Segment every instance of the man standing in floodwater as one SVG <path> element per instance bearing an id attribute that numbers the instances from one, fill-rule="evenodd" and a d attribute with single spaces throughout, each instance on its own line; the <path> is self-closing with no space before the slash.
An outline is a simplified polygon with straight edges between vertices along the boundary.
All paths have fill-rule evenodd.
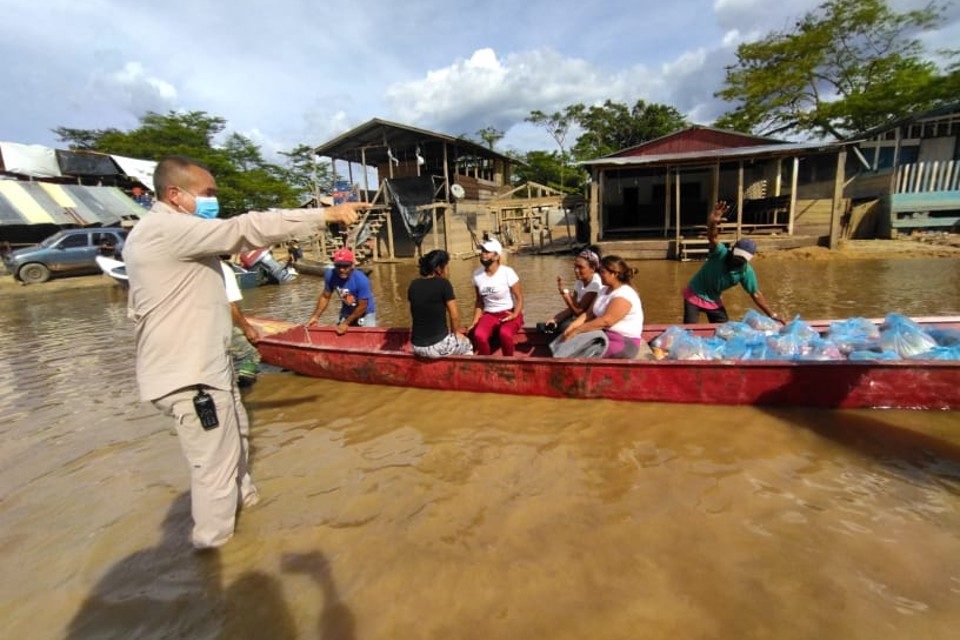
<path id="1" fill-rule="evenodd" d="M 250 425 L 234 379 L 229 352 L 231 337 L 231 310 L 224 293 L 224 280 L 218 256 L 270 245 L 297 235 L 315 234 L 325 223 L 352 224 L 357 218 L 357 211 L 370 205 L 353 202 L 326 209 L 280 210 L 253 212 L 227 219 L 218 219 L 217 185 L 211 173 L 199 163 L 182 156 L 170 156 L 159 163 L 154 174 L 157 202 L 129 234 L 124 250 L 129 283 L 129 314 L 136 324 L 136 371 L 141 400 L 151 402 L 158 410 L 176 419 L 176 431 L 191 474 L 192 544 L 199 549 L 222 546 L 233 535 L 237 508 L 256 504 L 260 497 L 249 475 L 247 438 Z"/>
<path id="2" fill-rule="evenodd" d="M 707 236 L 709 247 L 708 259 L 691 279 L 683 292 L 684 306 L 684 324 L 698 323 L 700 312 L 704 313 L 710 323 L 723 323 L 728 321 L 728 315 L 721 298 L 722 292 L 738 284 L 749 294 L 758 308 L 771 318 L 782 324 L 782 320 L 769 306 L 759 287 L 755 272 L 749 263 L 757 251 L 755 242 L 747 238 L 738 239 L 731 250 L 718 240 L 720 223 L 729 210 L 727 203 L 721 200 L 707 216 Z"/>

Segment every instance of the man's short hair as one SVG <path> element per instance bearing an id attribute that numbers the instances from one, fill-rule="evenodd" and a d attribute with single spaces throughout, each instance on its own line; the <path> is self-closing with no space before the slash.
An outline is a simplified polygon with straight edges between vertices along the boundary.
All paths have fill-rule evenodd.
<path id="1" fill-rule="evenodd" d="M 166 190 L 172 186 L 182 187 L 184 182 L 187 178 L 190 167 L 197 167 L 206 171 L 210 171 L 204 165 L 185 156 L 179 155 L 172 155 L 161 160 L 155 169 L 153 178 L 157 199 L 166 200 Z"/>

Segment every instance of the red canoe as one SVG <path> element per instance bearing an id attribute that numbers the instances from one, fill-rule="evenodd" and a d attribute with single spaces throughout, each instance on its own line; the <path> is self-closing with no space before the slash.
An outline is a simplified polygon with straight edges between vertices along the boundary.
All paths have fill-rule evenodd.
<path id="1" fill-rule="evenodd" d="M 557 359 L 549 357 L 546 338 L 531 329 L 518 334 L 516 356 L 466 356 L 429 360 L 417 358 L 410 351 L 408 328 L 351 328 L 344 336 L 337 336 L 332 327 L 310 327 L 266 320 L 254 320 L 268 335 L 257 346 L 265 362 L 309 376 L 344 381 L 435 389 L 560 397 L 679 403 L 783 405 L 842 408 L 960 409 L 960 362 L 927 360 L 881 361 L 652 361 L 597 359 Z M 923 327 L 960 329 L 960 317 L 915 318 Z M 669 325 L 649 325 L 643 336 L 650 341 Z M 698 335 L 712 335 L 714 325 L 686 325 Z M 830 321 L 810 323 L 825 330 Z"/>

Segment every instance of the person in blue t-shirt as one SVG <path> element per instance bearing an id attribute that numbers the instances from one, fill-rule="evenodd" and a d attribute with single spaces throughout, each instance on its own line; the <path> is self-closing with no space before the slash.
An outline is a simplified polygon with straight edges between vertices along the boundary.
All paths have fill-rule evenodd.
<path id="1" fill-rule="evenodd" d="M 748 238 L 739 239 L 731 249 L 718 241 L 719 224 L 729 209 L 727 202 L 719 201 L 707 217 L 707 236 L 710 248 L 707 260 L 689 282 L 683 293 L 684 303 L 684 324 L 698 323 L 701 311 L 711 323 L 723 323 L 729 319 L 721 297 L 722 292 L 738 284 L 750 295 L 756 305 L 769 317 L 782 323 L 779 316 L 771 310 L 759 288 L 755 272 L 749 262 L 757 252 L 756 243 Z"/>
<path id="2" fill-rule="evenodd" d="M 329 303 L 334 291 L 336 291 L 342 303 L 336 328 L 338 334 L 343 335 L 350 326 L 376 327 L 376 308 L 369 280 L 363 272 L 355 268 L 355 257 L 351 249 L 341 248 L 334 252 L 333 257 L 334 267 L 325 271 L 324 282 L 324 290 L 318 299 L 316 307 L 307 324 L 316 324 Z"/>

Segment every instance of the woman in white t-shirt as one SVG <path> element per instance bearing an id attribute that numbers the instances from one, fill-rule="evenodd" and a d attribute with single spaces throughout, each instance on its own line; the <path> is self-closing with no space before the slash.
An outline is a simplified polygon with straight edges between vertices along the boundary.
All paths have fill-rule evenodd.
<path id="1" fill-rule="evenodd" d="M 617 256 L 606 256 L 601 261 L 599 273 L 604 286 L 598 295 L 591 309 L 572 323 L 563 333 L 563 340 L 567 340 L 575 335 L 596 330 L 603 330 L 607 337 L 608 345 L 602 357 L 631 359 L 648 348 L 642 338 L 644 318 L 642 306 L 639 296 L 630 284 L 634 272 L 624 260 Z"/>
<path id="2" fill-rule="evenodd" d="M 574 260 L 573 267 L 575 278 L 573 290 L 565 287 L 561 276 L 557 276 L 557 287 L 566 307 L 555 315 L 543 325 L 548 333 L 563 332 L 575 318 L 589 310 L 592 306 L 603 285 L 598 272 L 600 265 L 600 258 L 593 250 L 585 249 L 579 253 Z"/>
<path id="3" fill-rule="evenodd" d="M 488 355 L 492 354 L 491 339 L 499 335 L 502 354 L 506 356 L 513 356 L 515 349 L 514 335 L 521 329 L 523 322 L 522 308 L 523 302 L 518 276 L 512 268 L 500 264 L 500 257 L 502 246 L 499 241 L 493 239 L 482 242 L 480 258 L 482 267 L 474 272 L 473 277 L 476 293 L 475 311 L 473 321 L 470 328 L 478 355 Z"/>

